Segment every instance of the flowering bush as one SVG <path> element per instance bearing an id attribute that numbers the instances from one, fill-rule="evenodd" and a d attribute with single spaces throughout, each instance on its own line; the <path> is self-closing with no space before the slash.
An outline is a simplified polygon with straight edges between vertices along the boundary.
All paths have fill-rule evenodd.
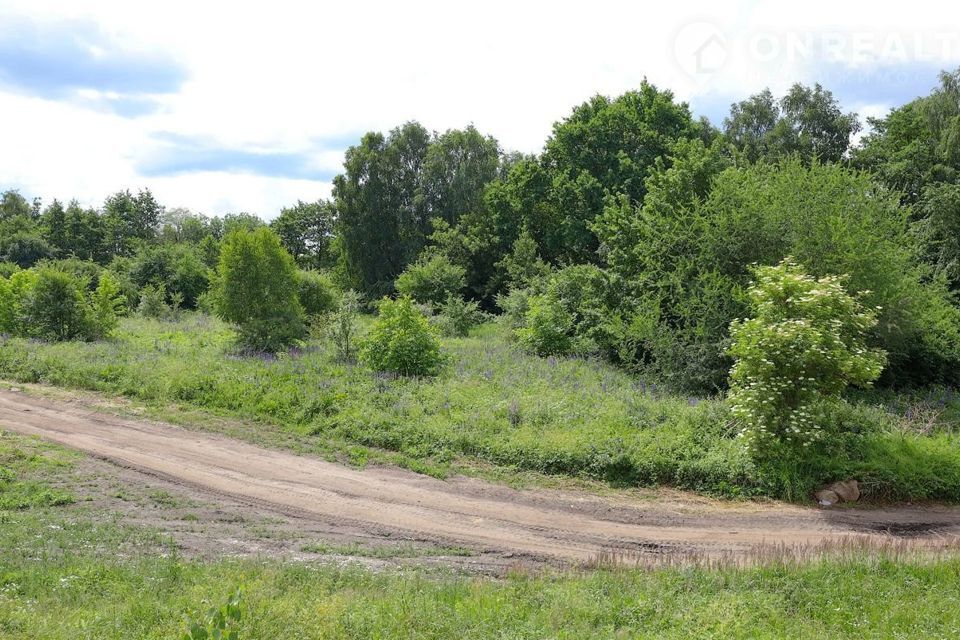
<path id="1" fill-rule="evenodd" d="M 822 436 L 822 416 L 818 416 L 818 400 L 826 396 L 838 396 L 848 385 L 869 386 L 880 374 L 885 362 L 885 352 L 867 347 L 864 340 L 865 333 L 876 324 L 875 311 L 864 308 L 858 299 L 844 291 L 842 277 L 830 276 L 816 279 L 804 273 L 801 267 L 787 258 L 780 265 L 755 268 L 755 282 L 748 292 L 754 318 L 731 323 L 731 345 L 727 353 L 737 360 L 731 370 L 729 399 L 733 414 L 742 427 L 741 433 L 756 454 L 776 442 L 791 445 L 807 446 Z"/>

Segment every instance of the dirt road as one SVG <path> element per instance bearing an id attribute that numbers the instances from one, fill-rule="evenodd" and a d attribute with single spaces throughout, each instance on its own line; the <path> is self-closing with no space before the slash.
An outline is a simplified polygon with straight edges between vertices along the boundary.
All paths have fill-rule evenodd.
<path id="1" fill-rule="evenodd" d="M 36 435 L 127 467 L 208 493 L 223 496 L 298 517 L 350 523 L 369 531 L 389 531 L 423 540 L 465 545 L 509 554 L 561 561 L 588 561 L 603 553 L 746 553 L 763 545 L 806 545 L 860 538 L 872 541 L 902 538 L 921 544 L 960 540 L 960 508 L 916 507 L 823 510 L 783 505 L 688 506 L 549 490 L 519 491 L 475 480 L 442 481 L 398 469 L 381 467 L 358 470 L 322 460 L 259 447 L 218 435 L 196 432 L 161 423 L 127 419 L 92 410 L 81 403 L 43 399 L 4 389 L 0 393 L 0 427 L 23 434 Z"/>

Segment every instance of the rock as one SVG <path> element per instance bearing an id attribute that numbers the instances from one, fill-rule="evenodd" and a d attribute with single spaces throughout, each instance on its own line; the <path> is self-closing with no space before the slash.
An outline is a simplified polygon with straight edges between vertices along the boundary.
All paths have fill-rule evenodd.
<path id="1" fill-rule="evenodd" d="M 814 493 L 819 505 L 827 507 L 832 506 L 840 501 L 840 496 L 835 492 L 829 489 L 825 489 Z"/>
<path id="2" fill-rule="evenodd" d="M 837 482 L 828 487 L 828 488 L 836 493 L 843 501 L 850 502 L 855 502 L 859 500 L 860 494 L 859 486 L 857 481 L 852 479 L 847 481 Z"/>
<path id="3" fill-rule="evenodd" d="M 831 506 L 840 502 L 854 502 L 858 500 L 860 496 L 860 492 L 857 480 L 851 480 L 836 482 L 826 487 L 815 493 L 815 497 L 821 506 Z"/>

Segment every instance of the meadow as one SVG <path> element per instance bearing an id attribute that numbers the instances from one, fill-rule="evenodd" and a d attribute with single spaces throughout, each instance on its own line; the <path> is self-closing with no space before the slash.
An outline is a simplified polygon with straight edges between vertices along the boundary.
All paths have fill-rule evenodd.
<path id="1" fill-rule="evenodd" d="M 839 435 L 819 445 L 803 463 L 753 461 L 739 441 L 726 404 L 719 399 L 673 395 L 596 359 L 569 357 L 540 357 L 523 352 L 510 339 L 508 330 L 496 323 L 485 323 L 463 338 L 444 338 L 445 367 L 436 378 L 400 377 L 374 373 L 360 366 L 337 364 L 324 340 L 310 339 L 301 347 L 269 357 L 237 353 L 231 327 L 204 314 L 187 312 L 176 321 L 125 317 L 113 337 L 105 341 L 49 343 L 13 338 L 0 341 L 0 378 L 122 395 L 153 406 L 177 405 L 257 421 L 263 430 L 297 435 L 297 442 L 344 442 L 354 446 L 350 456 L 365 459 L 365 448 L 397 452 L 394 460 L 415 470 L 443 476 L 453 465 L 479 463 L 507 469 L 600 480 L 616 486 L 669 486 L 727 497 L 765 496 L 806 502 L 819 484 L 857 477 L 869 501 L 921 500 L 960 501 L 960 399 L 951 390 L 932 388 L 921 392 L 861 391 L 830 407 L 829 419 Z"/>

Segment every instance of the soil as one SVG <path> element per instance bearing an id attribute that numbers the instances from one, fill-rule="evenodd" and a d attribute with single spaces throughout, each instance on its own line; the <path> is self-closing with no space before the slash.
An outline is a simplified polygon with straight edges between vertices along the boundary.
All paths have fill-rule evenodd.
<path id="1" fill-rule="evenodd" d="M 85 494 L 87 503 L 108 502 L 126 522 L 155 526 L 170 533 L 187 554 L 205 556 L 228 555 L 361 556 L 370 564 L 414 557 L 418 563 L 496 571 L 519 563 L 590 564 L 614 559 L 644 562 L 653 559 L 762 557 L 772 549 L 804 549 L 866 545 L 929 548 L 960 545 L 960 508 L 940 505 L 911 505 L 877 508 L 859 506 L 823 509 L 769 502 L 723 503 L 665 490 L 660 498 L 638 500 L 627 494 L 599 495 L 574 490 L 514 489 L 467 477 L 440 480 L 393 467 L 379 466 L 357 469 L 309 456 L 265 448 L 221 435 L 189 430 L 160 422 L 122 417 L 92 408 L 89 403 L 42 398 L 14 390 L 0 390 L 0 427 L 18 433 L 37 436 L 86 453 L 91 457 L 79 466 L 75 490 Z"/>

